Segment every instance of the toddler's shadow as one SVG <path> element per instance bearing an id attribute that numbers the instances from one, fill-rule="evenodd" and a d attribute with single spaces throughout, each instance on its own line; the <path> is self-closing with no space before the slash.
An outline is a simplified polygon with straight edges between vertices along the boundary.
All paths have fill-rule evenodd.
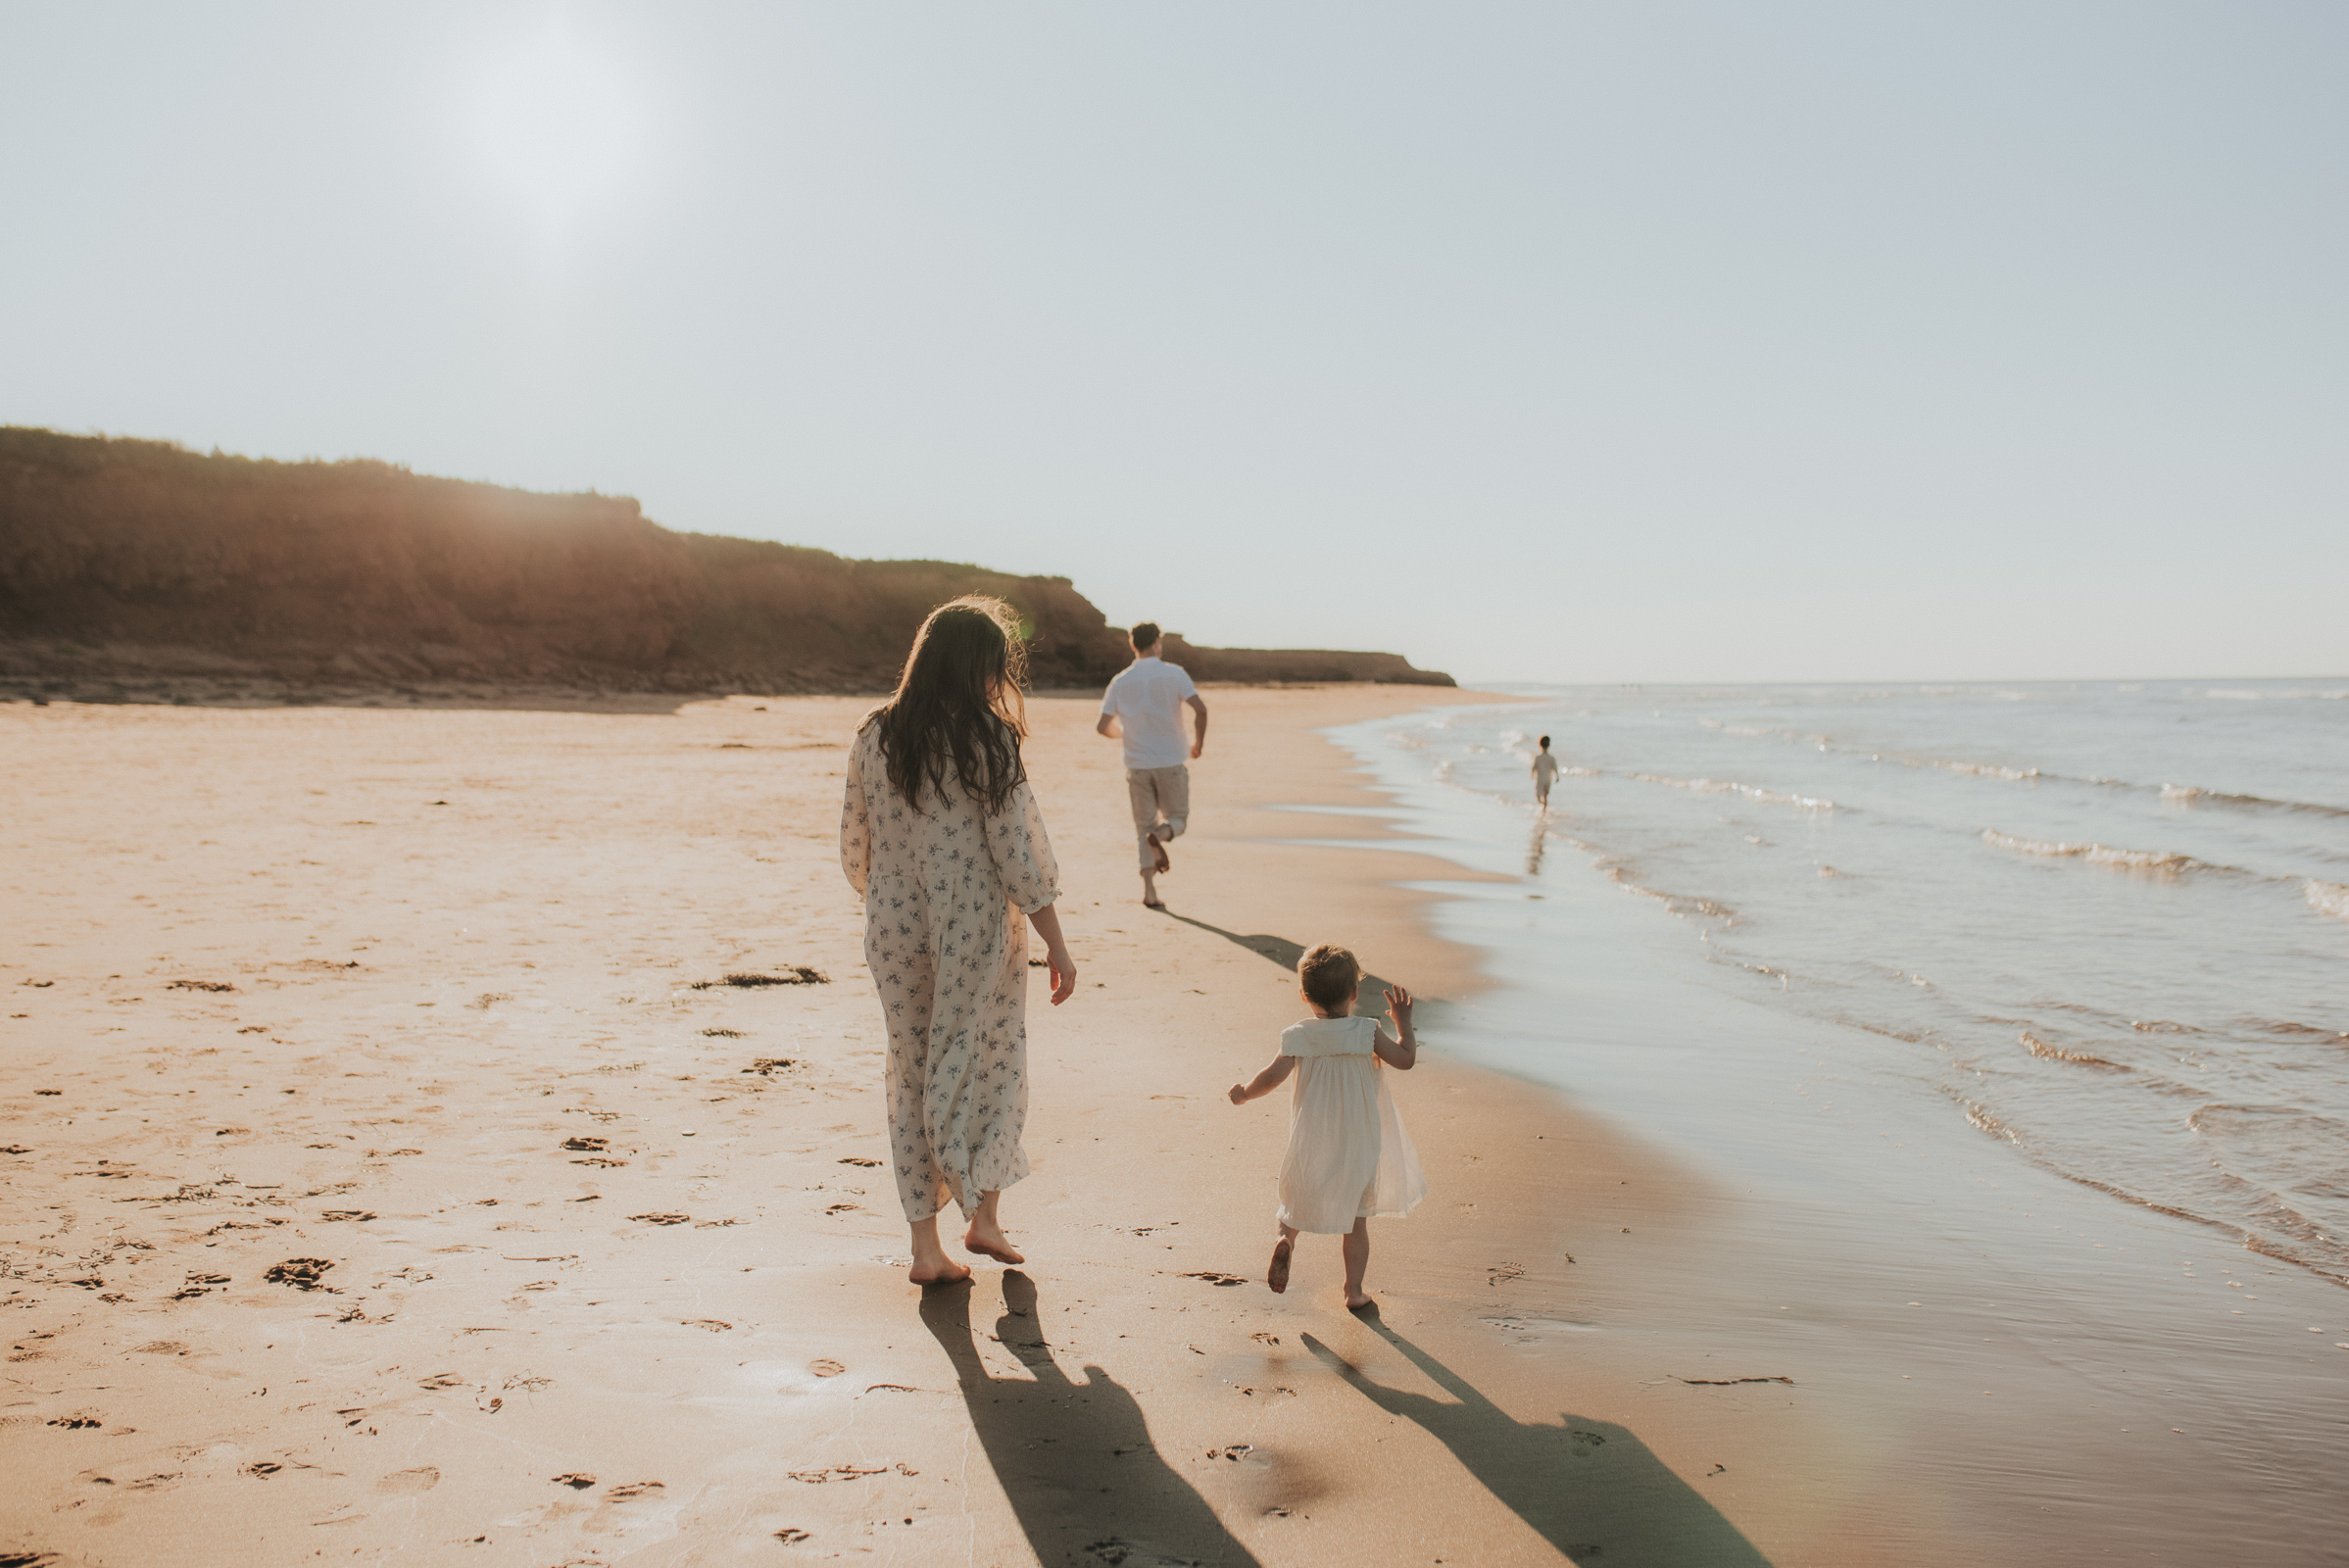
<path id="1" fill-rule="evenodd" d="M 1036 1556 L 1042 1564 L 1098 1568 L 1102 1562 L 1210 1564 L 1254 1568 L 1257 1559 L 1230 1534 L 1200 1494 L 1160 1457 L 1150 1439 L 1144 1414 L 1132 1395 L 1098 1366 L 1085 1366 L 1087 1382 L 1072 1383 L 1056 1363 L 1041 1328 L 1035 1284 L 1019 1270 L 1002 1274 L 1005 1312 L 996 1325 L 996 1337 L 1031 1372 L 1032 1378 L 990 1376 L 979 1352 L 970 1320 L 969 1285 L 925 1291 L 921 1318 L 952 1361 L 975 1431 Z"/>
<path id="2" fill-rule="evenodd" d="M 1659 1564 L 1679 1568 L 1770 1568 L 1767 1560 L 1716 1508 L 1651 1453 L 1628 1428 L 1566 1414 L 1557 1425 L 1518 1422 L 1437 1360 L 1384 1323 L 1375 1305 L 1354 1314 L 1458 1401 L 1451 1402 L 1380 1385 L 1309 1333 L 1301 1342 L 1323 1364 L 1389 1413 L 1413 1420 L 1445 1445 L 1466 1469 L 1533 1529 L 1579 1565 Z"/>
<path id="3" fill-rule="evenodd" d="M 1268 933 L 1241 934 L 1168 910 L 1167 917 L 1223 938 L 1262 956 L 1294 974 L 1306 950 L 1304 945 Z M 1365 972 L 1358 983 L 1356 1012 L 1360 1016 L 1385 1018 L 1388 1014 L 1383 992 L 1394 983 L 1383 977 Z M 1422 1025 L 1445 1004 L 1420 999 Z"/>

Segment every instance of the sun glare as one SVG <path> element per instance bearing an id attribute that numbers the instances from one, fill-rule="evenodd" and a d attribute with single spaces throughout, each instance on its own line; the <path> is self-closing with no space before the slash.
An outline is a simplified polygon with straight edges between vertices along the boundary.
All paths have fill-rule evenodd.
<path id="1" fill-rule="evenodd" d="M 648 162 L 647 115 L 643 88 L 609 41 L 587 38 L 564 18 L 555 17 L 490 54 L 476 73 L 472 92 L 473 142 L 483 171 L 507 196 L 524 203 L 544 222 L 561 226 L 622 194 Z"/>

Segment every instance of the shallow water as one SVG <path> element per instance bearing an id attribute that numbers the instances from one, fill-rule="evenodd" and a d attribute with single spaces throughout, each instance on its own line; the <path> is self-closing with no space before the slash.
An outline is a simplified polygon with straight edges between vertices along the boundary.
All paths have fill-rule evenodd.
<path id="1" fill-rule="evenodd" d="M 2308 682 L 1894 687 L 1520 688 L 1537 706 L 1443 711 L 1336 731 L 1397 796 L 1397 812 L 1463 863 L 1526 874 L 1523 891 L 1471 893 L 1447 917 L 1458 935 L 1486 946 L 1514 994 L 1480 1011 L 1468 1051 L 1531 1076 L 1616 1098 L 1699 1139 L 1767 1157 L 1775 1136 L 1739 1115 L 1778 1066 L 1709 1057 L 1660 1064 L 1653 1045 L 1657 979 L 1752 1000 L 1780 1012 L 1866 1031 L 1884 1043 L 1869 1069 L 1901 1113 L 1999 1142 L 2057 1175 L 2235 1234 L 2266 1253 L 2349 1284 L 2349 680 Z M 1594 975 L 1575 906 L 1541 888 L 1591 866 L 1675 918 L 1651 923 L 1677 933 Z M 1527 770 L 1536 736 L 1546 733 L 1565 767 L 1545 819 L 1535 812 Z"/>

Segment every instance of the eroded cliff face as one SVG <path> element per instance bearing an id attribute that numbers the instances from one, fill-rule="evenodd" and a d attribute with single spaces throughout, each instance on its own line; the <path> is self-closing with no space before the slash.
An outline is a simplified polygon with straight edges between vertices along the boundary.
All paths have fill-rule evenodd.
<path id="1" fill-rule="evenodd" d="M 1130 660 L 1124 636 L 1063 577 L 1015 576 L 950 562 L 852 560 L 809 548 L 672 531 L 645 518 L 633 499 L 544 494 L 420 475 L 374 461 L 285 463 L 194 453 L 168 443 L 0 428 L 0 690 L 35 695 L 315 699 L 355 691 L 879 692 L 893 685 L 917 626 L 934 606 L 963 593 L 994 594 L 1016 606 L 1031 629 L 1030 683 L 1038 689 L 1097 688 Z M 1451 683 L 1394 655 L 1194 649 L 1173 640 L 1197 679 L 1247 681 L 1372 680 Z"/>
<path id="2" fill-rule="evenodd" d="M 1454 679 L 1444 672 L 1418 669 L 1399 654 L 1324 650 L 1274 650 L 1196 647 L 1174 632 L 1162 638 L 1162 657 L 1184 667 L 1196 680 L 1258 684 L 1363 682 L 1454 686 Z"/>
<path id="3" fill-rule="evenodd" d="M 0 670 L 23 679 L 247 674 L 279 682 L 475 682 L 635 690 L 880 691 L 893 682 L 918 622 L 937 603 L 967 592 L 999 594 L 1033 625 L 1032 677 L 1038 686 L 1097 686 L 1125 662 L 1121 637 L 1065 579 L 1010 575 L 944 562 L 860 562 L 779 544 L 671 532 L 645 518 L 632 499 L 548 495 L 423 476 L 372 461 L 288 464 L 194 454 L 167 444 L 0 429 Z"/>

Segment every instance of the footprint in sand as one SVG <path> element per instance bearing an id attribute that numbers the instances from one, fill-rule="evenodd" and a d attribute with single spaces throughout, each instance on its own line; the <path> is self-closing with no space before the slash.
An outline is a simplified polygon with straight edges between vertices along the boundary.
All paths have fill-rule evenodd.
<path id="1" fill-rule="evenodd" d="M 439 1484 L 441 1474 L 435 1466 L 421 1466 L 390 1473 L 380 1478 L 376 1484 L 376 1491 L 397 1494 L 417 1494 L 431 1490 Z"/>

